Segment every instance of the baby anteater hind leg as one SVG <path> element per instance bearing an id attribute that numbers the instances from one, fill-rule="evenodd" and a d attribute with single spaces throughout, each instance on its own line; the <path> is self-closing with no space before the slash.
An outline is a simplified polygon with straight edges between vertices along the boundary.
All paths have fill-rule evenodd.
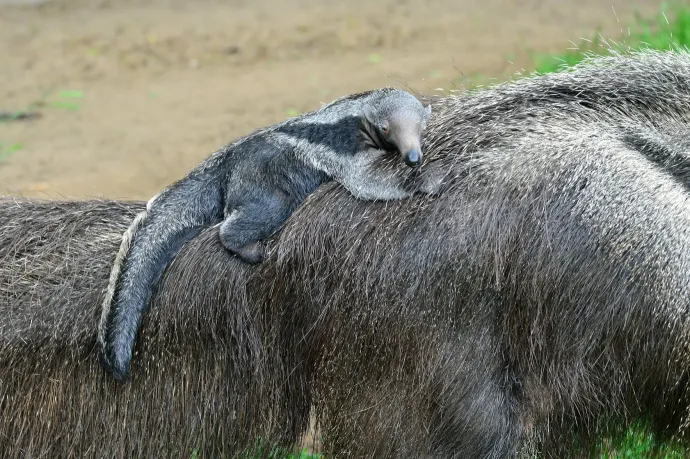
<path id="1" fill-rule="evenodd" d="M 226 219 L 221 223 L 219 233 L 221 242 L 226 249 L 237 255 L 244 261 L 251 264 L 261 263 L 265 257 L 262 241 L 280 229 L 294 209 L 289 200 L 283 194 L 266 194 L 234 208 L 226 209 Z"/>

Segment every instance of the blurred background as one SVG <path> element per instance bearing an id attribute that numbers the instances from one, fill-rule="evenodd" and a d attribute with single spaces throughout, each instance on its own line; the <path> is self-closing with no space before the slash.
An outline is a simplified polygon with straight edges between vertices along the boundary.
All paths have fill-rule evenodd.
<path id="1" fill-rule="evenodd" d="M 55 198 L 99 197 L 148 199 L 160 189 L 180 177 L 219 147 L 253 130 L 315 108 L 345 94 L 381 86 L 396 86 L 424 93 L 442 93 L 503 80 L 520 71 L 532 72 L 543 55 L 561 54 L 598 34 L 612 41 L 625 41 L 642 17 L 657 17 L 664 5 L 658 0 L 426 0 L 352 0 L 339 2 L 324 0 L 196 0 L 0 0 L 0 193 Z"/>

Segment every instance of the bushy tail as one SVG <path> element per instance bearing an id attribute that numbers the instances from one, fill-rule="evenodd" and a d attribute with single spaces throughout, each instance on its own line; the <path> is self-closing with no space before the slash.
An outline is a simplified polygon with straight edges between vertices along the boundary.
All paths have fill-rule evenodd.
<path id="1" fill-rule="evenodd" d="M 147 309 L 154 288 L 166 268 L 186 242 L 194 238 L 204 229 L 220 219 L 219 202 L 215 193 L 205 193 L 197 190 L 191 195 L 174 190 L 170 193 L 156 198 L 156 202 L 151 201 L 145 210 L 136 217 L 125 233 L 111 272 L 108 288 L 104 300 L 98 332 L 101 365 L 117 380 L 125 380 L 128 376 L 132 353 L 142 318 Z"/>
<path id="2" fill-rule="evenodd" d="M 111 271 L 108 286 L 102 308 L 102 312 L 98 330 L 98 341 L 100 348 L 100 359 L 104 369 L 110 373 L 118 380 L 122 380 L 127 376 L 128 366 L 122 358 L 118 359 L 119 352 L 115 352 L 112 339 L 114 332 L 113 325 L 117 308 L 114 303 L 123 266 L 129 253 L 132 241 L 141 228 L 148 217 L 148 211 L 144 210 L 136 216 L 131 225 L 123 235 L 122 242 Z M 130 355 L 126 356 L 127 360 L 131 359 L 131 350 Z"/>

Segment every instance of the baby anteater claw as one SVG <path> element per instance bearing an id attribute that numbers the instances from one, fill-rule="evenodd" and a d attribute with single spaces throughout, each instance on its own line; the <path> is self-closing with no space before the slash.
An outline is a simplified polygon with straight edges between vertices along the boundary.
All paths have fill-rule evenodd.
<path id="1" fill-rule="evenodd" d="M 264 261 L 265 257 L 265 251 L 263 245 L 259 242 L 255 242 L 246 245 L 246 246 L 233 250 L 237 256 L 245 262 L 251 264 L 258 264 Z"/>

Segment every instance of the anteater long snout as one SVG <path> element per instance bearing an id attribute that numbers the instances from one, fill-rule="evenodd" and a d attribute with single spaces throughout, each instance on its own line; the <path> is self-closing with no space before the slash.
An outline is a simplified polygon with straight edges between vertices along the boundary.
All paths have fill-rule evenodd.
<path id="1" fill-rule="evenodd" d="M 399 147 L 400 153 L 402 158 L 409 167 L 416 167 L 421 164 L 423 157 L 421 146 L 421 142 L 418 136 L 414 135 L 410 135 L 402 138 L 397 142 Z"/>

